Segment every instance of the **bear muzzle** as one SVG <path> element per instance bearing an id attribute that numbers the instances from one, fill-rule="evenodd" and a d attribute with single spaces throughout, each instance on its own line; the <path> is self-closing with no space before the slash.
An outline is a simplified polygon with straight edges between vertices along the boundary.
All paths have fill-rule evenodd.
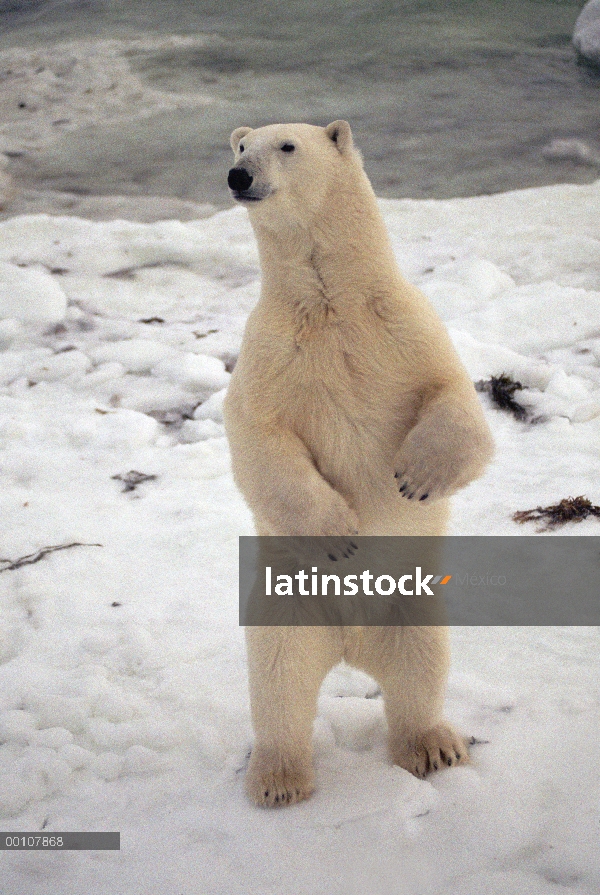
<path id="1" fill-rule="evenodd" d="M 240 201 L 258 201 L 266 197 L 267 193 L 256 188 L 252 191 L 249 190 L 255 180 L 245 167 L 234 167 L 229 170 L 227 182 L 235 200 Z"/>
<path id="2" fill-rule="evenodd" d="M 228 187 L 235 192 L 244 192 L 249 189 L 253 181 L 253 178 L 245 168 L 234 168 L 230 169 L 228 175 Z"/>

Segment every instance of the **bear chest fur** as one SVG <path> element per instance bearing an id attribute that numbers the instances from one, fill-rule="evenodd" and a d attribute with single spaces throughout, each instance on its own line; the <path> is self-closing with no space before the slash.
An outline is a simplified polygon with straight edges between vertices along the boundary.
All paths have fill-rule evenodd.
<path id="1" fill-rule="evenodd" d="M 416 420 L 422 397 L 416 362 L 408 362 L 402 340 L 402 326 L 386 323 L 370 308 L 363 308 L 360 313 L 342 315 L 323 303 L 306 309 L 256 308 L 247 330 L 244 349 L 234 372 L 233 390 L 238 383 L 243 391 L 244 412 L 253 417 L 268 408 L 271 425 L 292 430 L 305 444 L 321 474 L 343 493 L 355 492 L 359 481 L 366 493 L 386 482 L 386 490 L 395 491 L 391 468 L 394 452 Z"/>

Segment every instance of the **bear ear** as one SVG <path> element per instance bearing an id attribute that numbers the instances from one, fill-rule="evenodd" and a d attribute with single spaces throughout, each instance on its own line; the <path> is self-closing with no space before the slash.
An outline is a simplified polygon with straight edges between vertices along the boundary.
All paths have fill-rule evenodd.
<path id="1" fill-rule="evenodd" d="M 234 152 L 237 151 L 240 140 L 250 132 L 253 131 L 251 127 L 242 126 L 235 129 L 232 133 L 230 137 L 230 145 Z"/>
<path id="2" fill-rule="evenodd" d="M 328 125 L 325 129 L 327 135 L 337 147 L 342 154 L 353 149 L 353 142 L 351 130 L 349 123 L 344 120 L 336 120 Z"/>

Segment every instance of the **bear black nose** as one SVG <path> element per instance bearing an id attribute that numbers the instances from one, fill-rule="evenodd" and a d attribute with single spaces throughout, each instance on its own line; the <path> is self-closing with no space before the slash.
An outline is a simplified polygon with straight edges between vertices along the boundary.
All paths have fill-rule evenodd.
<path id="1" fill-rule="evenodd" d="M 245 168 L 231 168 L 228 174 L 228 186 L 233 190 L 240 192 L 247 190 L 250 186 L 252 184 L 253 178 Z"/>

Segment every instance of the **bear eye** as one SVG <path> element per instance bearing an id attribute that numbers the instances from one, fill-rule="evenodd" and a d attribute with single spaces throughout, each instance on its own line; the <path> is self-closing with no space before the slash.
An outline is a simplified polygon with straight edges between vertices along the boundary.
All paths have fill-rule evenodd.
<path id="1" fill-rule="evenodd" d="M 245 147 L 244 146 L 243 144 L 239 144 L 239 146 L 238 148 L 240 152 L 244 152 Z"/>
<path id="2" fill-rule="evenodd" d="M 289 143 L 285 143 L 280 147 L 282 152 L 290 153 L 294 151 L 295 150 L 295 146 L 293 144 Z"/>

